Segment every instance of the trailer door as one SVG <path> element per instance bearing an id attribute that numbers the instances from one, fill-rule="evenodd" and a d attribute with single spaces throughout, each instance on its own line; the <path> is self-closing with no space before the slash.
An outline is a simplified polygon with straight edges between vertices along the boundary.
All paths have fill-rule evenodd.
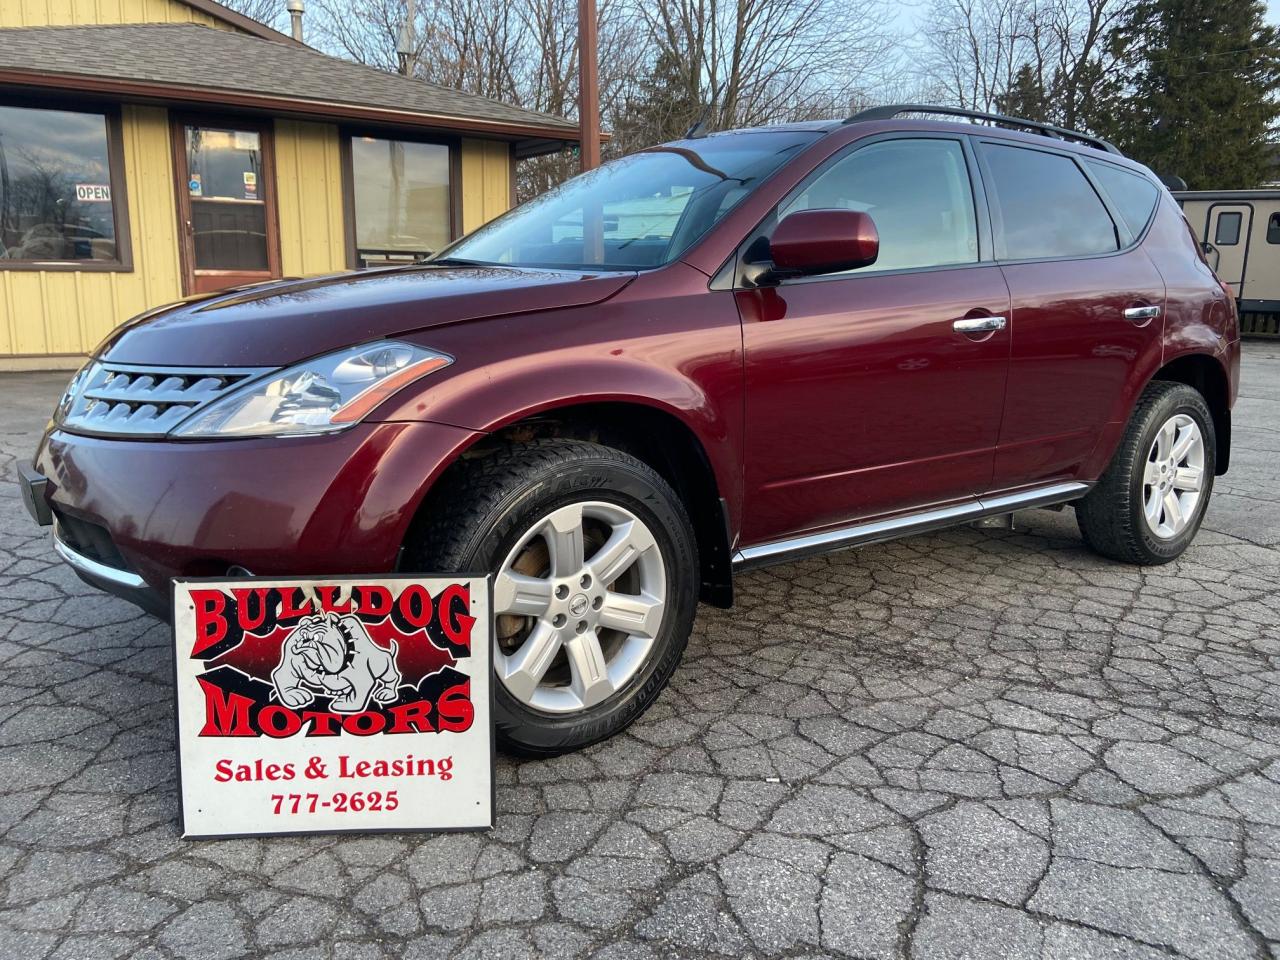
<path id="1" fill-rule="evenodd" d="M 1231 286 L 1234 295 L 1238 298 L 1242 297 L 1252 228 L 1253 208 L 1249 203 L 1223 203 L 1212 203 L 1208 208 L 1205 238 L 1218 250 L 1217 263 L 1213 265 L 1218 276 L 1223 282 Z"/>

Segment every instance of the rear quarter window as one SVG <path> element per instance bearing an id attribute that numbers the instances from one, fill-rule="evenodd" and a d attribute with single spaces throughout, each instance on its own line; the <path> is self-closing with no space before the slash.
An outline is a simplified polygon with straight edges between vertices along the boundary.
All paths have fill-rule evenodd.
<path id="1" fill-rule="evenodd" d="M 997 223 L 996 252 L 999 259 L 1040 259 L 1102 254 L 1119 250 L 1117 230 L 1100 197 L 1075 162 L 1068 156 L 1027 148 L 984 143 L 981 149 L 993 182 L 990 186 Z"/>
<path id="2" fill-rule="evenodd" d="M 1100 184 L 1134 238 L 1142 234 L 1156 207 L 1159 195 L 1158 188 L 1145 177 L 1109 163 L 1089 160 L 1085 162 Z"/>

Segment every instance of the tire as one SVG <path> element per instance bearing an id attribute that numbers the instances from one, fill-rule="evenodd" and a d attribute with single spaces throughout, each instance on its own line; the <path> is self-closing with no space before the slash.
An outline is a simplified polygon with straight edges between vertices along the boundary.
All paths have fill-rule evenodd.
<path id="1" fill-rule="evenodd" d="M 552 439 L 529 442 L 463 463 L 446 477 L 406 547 L 404 568 L 435 573 L 489 572 L 495 579 L 495 614 L 504 607 L 543 610 L 537 614 L 494 616 L 494 709 L 497 743 L 506 753 L 531 757 L 548 757 L 576 750 L 619 733 L 638 718 L 657 697 L 681 660 L 694 620 L 700 576 L 696 540 L 683 504 L 663 478 L 646 464 L 619 450 L 584 441 Z M 610 567 L 601 545 L 621 543 L 619 559 Z M 581 575 L 565 576 L 576 556 L 582 557 Z M 518 575 L 527 578 L 524 592 L 509 590 Z M 568 531 L 580 513 L 578 539 Z M 627 629 L 614 629 L 625 613 Z"/>
<path id="2" fill-rule="evenodd" d="M 1180 383 L 1154 381 L 1144 390 L 1126 428 L 1125 434 L 1109 467 L 1092 490 L 1076 504 L 1077 521 L 1086 545 L 1101 555 L 1131 564 L 1156 565 L 1173 561 L 1186 550 L 1200 527 L 1214 485 L 1216 440 L 1212 415 L 1201 393 Z M 1178 452 L 1178 442 L 1194 443 L 1192 424 L 1199 435 L 1199 485 L 1193 507 L 1185 508 L 1194 458 L 1181 458 L 1182 468 L 1170 471 L 1167 465 Z M 1173 425 L 1171 456 L 1163 457 L 1157 439 Z M 1170 511 L 1167 498 L 1171 492 L 1180 504 Z M 1155 494 L 1155 520 L 1147 519 Z"/>

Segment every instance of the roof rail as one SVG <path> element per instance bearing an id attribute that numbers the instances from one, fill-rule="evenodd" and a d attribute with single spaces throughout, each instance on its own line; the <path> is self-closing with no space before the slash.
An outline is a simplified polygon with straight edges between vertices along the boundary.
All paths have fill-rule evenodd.
<path id="1" fill-rule="evenodd" d="M 1122 155 L 1120 150 L 1107 140 L 1085 133 L 1042 122 L 950 106 L 915 104 L 896 104 L 865 109 L 847 118 L 844 123 L 850 123 L 891 119 L 905 113 L 919 113 L 961 117 L 985 121 L 1002 126 L 1028 129 L 1054 138 L 1075 140 L 1116 155 Z"/>

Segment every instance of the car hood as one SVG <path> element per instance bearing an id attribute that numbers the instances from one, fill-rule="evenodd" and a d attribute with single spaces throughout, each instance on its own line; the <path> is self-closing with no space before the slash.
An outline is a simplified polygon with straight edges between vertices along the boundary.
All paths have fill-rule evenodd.
<path id="1" fill-rule="evenodd" d="M 444 325 L 493 316 L 590 305 L 610 297 L 627 285 L 635 273 L 528 269 L 502 266 L 448 267 L 428 264 L 254 285 L 165 306 L 139 316 L 117 329 L 99 349 L 98 356 L 111 362 L 163 366 L 281 366 L 347 346 Z"/>

